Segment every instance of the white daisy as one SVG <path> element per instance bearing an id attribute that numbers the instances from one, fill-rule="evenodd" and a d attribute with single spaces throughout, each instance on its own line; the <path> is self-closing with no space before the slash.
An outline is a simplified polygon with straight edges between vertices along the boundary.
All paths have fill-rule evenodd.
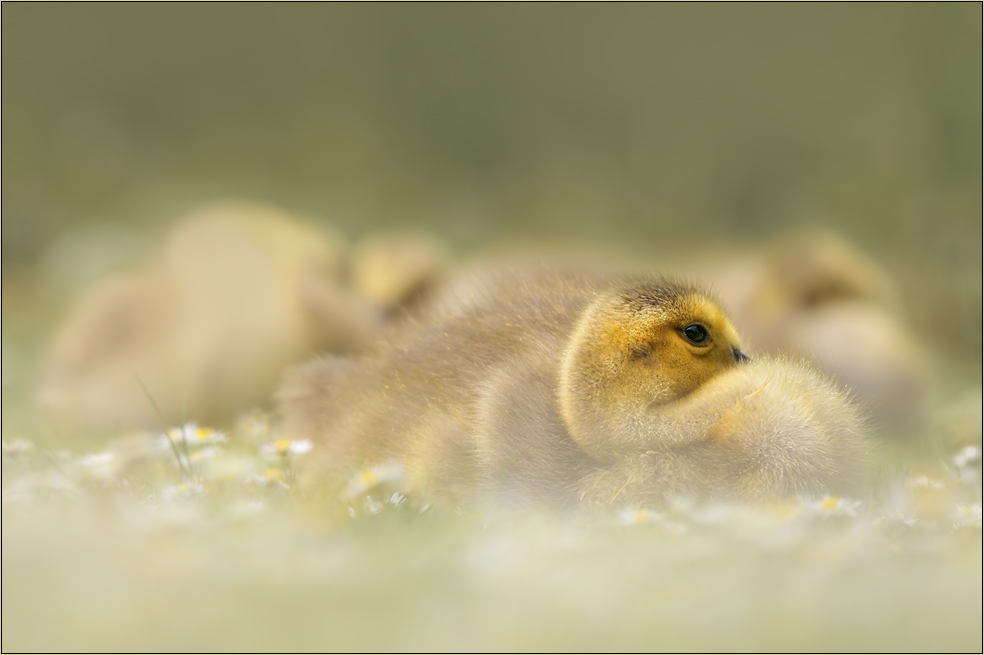
<path id="1" fill-rule="evenodd" d="M 820 514 L 825 518 L 838 516 L 857 517 L 857 508 L 861 506 L 861 501 L 854 500 L 832 496 L 827 496 L 818 501 L 812 502 L 807 505 L 810 509 Z"/>
<path id="2" fill-rule="evenodd" d="M 349 499 L 360 496 L 378 486 L 384 484 L 401 489 L 405 484 L 405 473 L 403 468 L 399 463 L 390 462 L 385 464 L 373 466 L 363 469 L 351 477 L 342 497 Z"/>
<path id="3" fill-rule="evenodd" d="M 981 504 L 974 504 L 972 505 L 958 505 L 956 509 L 954 527 L 957 528 L 982 528 L 982 508 Z"/>
<path id="4" fill-rule="evenodd" d="M 289 485 L 284 480 L 284 473 L 282 469 L 275 467 L 269 467 L 261 475 L 253 474 L 246 477 L 245 481 L 247 484 L 261 486 L 271 486 L 283 489 L 289 489 Z"/>
<path id="5" fill-rule="evenodd" d="M 623 525 L 639 525 L 643 524 L 654 523 L 662 519 L 661 515 L 650 510 L 633 508 L 625 508 L 618 513 L 618 522 Z"/>
<path id="6" fill-rule="evenodd" d="M 313 443 L 309 440 L 305 439 L 301 440 L 293 440 L 282 438 L 269 443 L 262 444 L 260 447 L 260 454 L 269 459 L 283 458 L 288 455 L 300 455 L 309 452 L 313 447 Z"/>
<path id="7" fill-rule="evenodd" d="M 168 440 L 173 444 L 182 444 L 193 447 L 225 443 L 228 439 L 224 432 L 210 428 L 199 427 L 196 422 L 189 422 L 180 427 L 175 427 L 168 429 L 165 435 Z"/>
<path id="8" fill-rule="evenodd" d="M 981 463 L 982 457 L 981 449 L 974 445 L 964 447 L 957 455 L 955 455 L 952 459 L 955 465 L 960 468 L 976 465 Z"/>
<path id="9" fill-rule="evenodd" d="M 101 481 L 108 481 L 115 480 L 118 476 L 123 466 L 121 459 L 111 452 L 105 452 L 85 456 L 79 460 L 79 462 L 87 474 Z"/>

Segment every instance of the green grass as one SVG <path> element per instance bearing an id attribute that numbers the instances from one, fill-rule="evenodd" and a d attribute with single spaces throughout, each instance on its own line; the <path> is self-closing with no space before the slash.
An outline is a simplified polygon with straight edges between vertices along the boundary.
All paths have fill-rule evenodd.
<path id="1" fill-rule="evenodd" d="M 411 497 L 393 505 L 386 490 L 369 490 L 373 501 L 329 502 L 306 499 L 268 473 L 291 465 L 290 459 L 264 459 L 256 439 L 234 430 L 212 458 L 190 457 L 191 476 L 184 474 L 160 436 L 147 435 L 111 444 L 98 459 L 22 446 L 6 450 L 3 471 L 3 650 L 662 650 L 963 651 L 981 648 L 981 548 L 979 464 L 962 469 L 978 480 L 908 478 L 847 512 L 802 501 L 774 506 L 699 505 L 678 501 L 650 511 L 586 514 L 577 516 L 476 514 L 435 508 Z"/>

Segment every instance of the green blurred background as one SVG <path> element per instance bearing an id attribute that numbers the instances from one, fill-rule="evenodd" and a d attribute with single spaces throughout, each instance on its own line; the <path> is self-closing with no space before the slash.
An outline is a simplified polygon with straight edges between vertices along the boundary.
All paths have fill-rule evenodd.
<path id="1" fill-rule="evenodd" d="M 979 385 L 982 353 L 982 4 L 612 5 L 4 4 L 2 11 L 2 260 L 5 281 L 51 273 L 66 242 L 136 240 L 158 233 L 182 212 L 218 197 L 238 196 L 266 200 L 336 225 L 351 238 L 394 227 L 430 230 L 462 257 L 496 244 L 589 244 L 655 260 L 717 243 L 743 248 L 797 225 L 831 225 L 874 254 L 897 279 L 918 333 L 947 355 L 957 378 Z"/>

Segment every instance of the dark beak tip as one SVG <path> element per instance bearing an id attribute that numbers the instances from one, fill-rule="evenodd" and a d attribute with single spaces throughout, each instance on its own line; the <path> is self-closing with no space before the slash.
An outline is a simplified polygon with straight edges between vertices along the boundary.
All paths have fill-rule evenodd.
<path id="1" fill-rule="evenodd" d="M 738 364 L 743 364 L 751 361 L 749 357 L 737 349 L 733 349 L 733 352 L 735 360 Z"/>

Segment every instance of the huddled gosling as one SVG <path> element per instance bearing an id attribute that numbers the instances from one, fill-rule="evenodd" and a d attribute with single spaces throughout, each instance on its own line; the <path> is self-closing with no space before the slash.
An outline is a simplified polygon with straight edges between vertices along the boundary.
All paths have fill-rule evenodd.
<path id="1" fill-rule="evenodd" d="M 403 490 L 456 502 L 565 507 L 640 504 L 679 494 L 722 499 L 853 493 L 858 491 L 866 448 L 862 419 L 846 394 L 809 366 L 796 360 L 768 358 L 749 360 L 728 317 L 709 294 L 686 283 L 650 277 L 613 278 L 566 269 L 527 265 L 490 268 L 452 286 L 427 315 L 393 333 L 375 354 L 359 358 L 327 356 L 290 371 L 279 396 L 287 437 L 312 439 L 317 444 L 301 476 L 306 487 L 342 495 L 350 476 L 376 466 L 396 466 L 404 472 Z"/>

